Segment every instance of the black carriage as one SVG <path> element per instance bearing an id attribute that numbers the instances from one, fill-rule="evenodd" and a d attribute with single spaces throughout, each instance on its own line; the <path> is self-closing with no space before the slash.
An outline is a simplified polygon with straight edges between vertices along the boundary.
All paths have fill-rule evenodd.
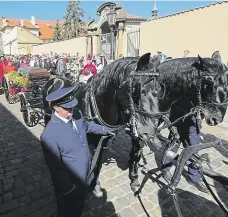
<path id="1" fill-rule="evenodd" d="M 43 102 L 42 93 L 43 85 L 48 81 L 50 77 L 48 72 L 45 69 L 33 67 L 31 67 L 27 68 L 19 69 L 18 73 L 22 76 L 27 77 L 28 81 L 28 87 L 19 92 L 18 94 L 20 102 L 20 110 L 22 114 L 25 124 L 30 127 L 33 127 L 37 125 L 41 119 L 43 119 L 44 114 L 43 109 Z"/>

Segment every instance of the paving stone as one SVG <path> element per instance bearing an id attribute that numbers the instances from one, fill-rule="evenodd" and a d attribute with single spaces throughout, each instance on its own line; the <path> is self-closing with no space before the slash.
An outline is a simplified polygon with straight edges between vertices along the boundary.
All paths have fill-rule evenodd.
<path id="1" fill-rule="evenodd" d="M 52 214 L 55 214 L 57 208 L 56 204 L 50 204 L 52 205 L 46 206 L 46 207 L 42 209 L 42 213 L 44 213 L 45 217 L 50 217 L 54 215 Z"/>
<path id="2" fill-rule="evenodd" d="M 27 195 L 22 196 L 19 198 L 21 206 L 23 204 L 25 204 L 30 203 L 32 200 L 29 194 L 25 194 Z"/>
<path id="3" fill-rule="evenodd" d="M 15 169 L 14 165 L 9 165 L 11 166 L 5 167 L 5 171 L 7 172 L 11 171 Z"/>
<path id="4" fill-rule="evenodd" d="M 56 200 L 52 200 L 54 199 L 52 195 L 48 195 L 46 196 L 45 196 L 37 200 L 37 202 L 38 202 L 40 207 L 44 207 L 49 205 L 55 201 Z"/>
<path id="5" fill-rule="evenodd" d="M 3 185 L 12 184 L 15 182 L 14 178 L 12 177 L 8 177 L 10 178 L 7 178 L 2 181 Z"/>
<path id="6" fill-rule="evenodd" d="M 127 216 L 131 217 L 129 216 L 134 217 L 138 217 L 138 214 L 130 208 L 127 208 L 123 209 L 121 212 L 120 210 L 120 215 L 124 217 L 129 217 Z"/>
<path id="7" fill-rule="evenodd" d="M 14 190 L 14 197 L 19 197 L 25 194 L 25 192 L 23 188 L 18 188 Z"/>
<path id="8" fill-rule="evenodd" d="M 29 206 L 32 212 L 33 212 L 37 211 L 40 207 L 38 201 L 34 201 L 34 202 L 29 203 Z"/>
<path id="9" fill-rule="evenodd" d="M 12 192 L 8 192 L 8 193 L 3 194 L 3 198 L 4 202 L 8 201 L 13 199 L 13 193 Z"/>
<path id="10" fill-rule="evenodd" d="M 7 157 L 0 157 L 0 161 L 1 163 L 7 161 L 8 160 Z"/>
<path id="11" fill-rule="evenodd" d="M 122 208 L 127 207 L 129 206 L 133 203 L 125 197 L 122 197 L 115 200 L 115 201 L 118 205 L 124 207 Z"/>
<path id="12" fill-rule="evenodd" d="M 0 204 L 0 214 L 3 214 L 7 212 L 8 211 L 12 210 L 16 208 L 20 205 L 18 200 L 17 199 L 13 199 L 15 200 L 8 201 L 2 204 Z"/>
<path id="13" fill-rule="evenodd" d="M 31 193 L 30 194 L 31 198 L 34 200 L 36 200 L 42 197 L 43 196 L 43 192 L 39 190 L 37 190 Z"/>
<path id="14" fill-rule="evenodd" d="M 13 190 L 14 186 L 13 188 L 13 184 L 7 184 L 3 186 L 4 192 L 7 192 Z"/>
<path id="15" fill-rule="evenodd" d="M 141 215 L 145 213 L 145 212 L 141 204 L 140 203 L 136 203 L 132 205 L 129 207 L 139 215 Z"/>
<path id="16" fill-rule="evenodd" d="M 5 179 L 5 175 L 4 174 L 0 174 L 0 180 L 4 180 Z"/>
<path id="17" fill-rule="evenodd" d="M 45 217 L 43 213 L 40 211 L 36 211 L 38 212 L 35 212 L 29 215 L 29 217 Z"/>
<path id="18" fill-rule="evenodd" d="M 22 205 L 13 211 L 13 213 L 14 217 L 18 217 L 16 216 L 21 217 L 26 216 L 31 213 L 30 206 L 29 208 L 28 204 L 23 204 L 25 205 Z"/>
<path id="19" fill-rule="evenodd" d="M 6 174 L 6 177 L 10 177 L 15 176 L 19 173 L 18 172 L 17 170 L 11 170 L 13 171 L 6 172 L 5 176 Z"/>
<path id="20" fill-rule="evenodd" d="M 39 181 L 43 180 L 42 179 L 41 175 L 37 175 L 33 177 L 34 181 L 38 182 Z"/>
<path id="21" fill-rule="evenodd" d="M 26 193 L 30 193 L 34 191 L 34 189 L 32 185 L 26 185 L 24 188 Z"/>
<path id="22" fill-rule="evenodd" d="M 23 179 L 17 179 L 14 184 L 15 188 L 21 187 L 25 186 L 25 181 L 24 183 Z"/>

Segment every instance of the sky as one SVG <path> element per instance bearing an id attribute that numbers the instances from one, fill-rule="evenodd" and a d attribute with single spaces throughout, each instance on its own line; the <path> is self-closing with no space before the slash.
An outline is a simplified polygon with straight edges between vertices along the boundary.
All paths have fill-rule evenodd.
<path id="1" fill-rule="evenodd" d="M 0 17 L 23 19 L 30 19 L 32 15 L 38 20 L 63 20 L 63 16 L 65 15 L 66 9 L 68 2 L 66 1 L 12 1 L 0 1 Z M 187 10 L 193 8 L 203 6 L 212 3 L 216 1 L 157 1 L 158 15 L 162 16 L 181 11 Z M 151 0 L 152 1 L 118 1 L 122 6 L 128 13 L 133 15 L 137 15 L 144 18 L 151 18 L 151 11 L 155 2 Z M 80 5 L 84 10 L 85 14 L 83 20 L 87 21 L 89 17 L 100 19 L 96 14 L 96 9 L 106 1 L 81 1 Z"/>

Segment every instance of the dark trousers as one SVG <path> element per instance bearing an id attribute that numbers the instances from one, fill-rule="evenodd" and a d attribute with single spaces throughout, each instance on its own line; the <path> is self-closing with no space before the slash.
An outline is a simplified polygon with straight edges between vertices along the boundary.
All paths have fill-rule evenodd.
<path id="1" fill-rule="evenodd" d="M 56 193 L 57 209 L 58 217 L 80 217 L 82 216 L 85 202 L 86 194 L 86 190 L 84 189 L 79 188 L 75 188 L 73 191 L 66 195 L 59 194 L 57 191 Z"/>
<path id="2" fill-rule="evenodd" d="M 178 132 L 180 136 L 180 139 L 184 147 L 189 146 L 198 145 L 200 142 L 200 131 L 202 127 L 202 120 L 195 119 L 197 118 L 195 117 L 189 117 L 191 118 L 186 118 L 185 121 L 180 124 L 177 128 Z M 191 181 L 196 182 L 198 182 L 202 179 L 198 170 L 194 169 L 192 165 L 189 165 L 188 170 L 188 175 Z M 163 166 L 165 166 L 168 170 L 172 165 L 172 159 L 169 158 L 165 156 L 163 156 Z M 178 150 L 178 148 L 176 145 L 171 151 L 175 152 L 175 154 Z"/>

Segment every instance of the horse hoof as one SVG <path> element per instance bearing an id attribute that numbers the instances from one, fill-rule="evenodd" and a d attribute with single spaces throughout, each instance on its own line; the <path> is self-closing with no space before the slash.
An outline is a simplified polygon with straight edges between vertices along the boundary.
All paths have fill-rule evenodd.
<path id="1" fill-rule="evenodd" d="M 135 182 L 130 184 L 131 188 L 131 189 L 136 196 L 139 192 L 139 189 L 140 185 L 138 181 Z"/>
<path id="2" fill-rule="evenodd" d="M 147 169 L 149 168 L 143 167 L 142 172 L 144 174 L 148 173 L 149 170 Z"/>

